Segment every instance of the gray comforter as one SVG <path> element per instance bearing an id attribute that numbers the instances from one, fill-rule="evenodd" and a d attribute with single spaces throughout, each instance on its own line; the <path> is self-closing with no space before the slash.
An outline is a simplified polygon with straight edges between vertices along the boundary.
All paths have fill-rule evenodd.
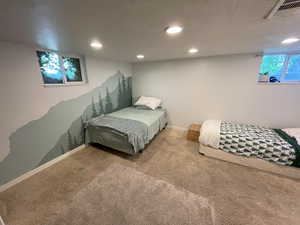
<path id="1" fill-rule="evenodd" d="M 102 116 L 94 118 L 89 121 L 88 120 L 87 126 L 100 127 L 106 127 L 110 128 L 127 135 L 129 143 L 131 143 L 133 147 L 135 152 L 138 152 L 138 150 L 143 149 L 148 142 L 148 127 L 145 123 L 135 120 L 120 118 L 107 115 L 103 116 Z"/>

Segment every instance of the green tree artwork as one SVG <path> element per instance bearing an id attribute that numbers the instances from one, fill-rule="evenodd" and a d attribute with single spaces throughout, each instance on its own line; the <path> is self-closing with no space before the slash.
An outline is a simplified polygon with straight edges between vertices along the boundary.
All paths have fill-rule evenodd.
<path id="1" fill-rule="evenodd" d="M 106 99 L 105 97 L 106 104 L 105 109 L 105 113 L 111 113 L 113 110 L 113 106 L 112 102 L 108 88 L 106 88 Z"/>
<path id="2" fill-rule="evenodd" d="M 119 79 L 118 82 L 117 91 L 118 89 L 118 96 L 117 109 L 121 109 L 122 107 L 122 101 L 124 97 L 123 94 L 124 94 L 122 89 L 122 85 L 121 81 L 123 80 Z"/>
<path id="3" fill-rule="evenodd" d="M 101 115 L 105 113 L 104 111 L 103 100 L 101 94 L 101 92 L 99 92 L 98 101 L 99 99 L 98 105 L 99 103 L 99 115 Z"/>
<path id="4" fill-rule="evenodd" d="M 96 107 L 94 100 L 94 97 L 92 97 L 92 116 L 93 118 L 98 116 L 97 110 Z"/>
<path id="5" fill-rule="evenodd" d="M 72 137 L 70 130 L 69 129 L 67 133 L 68 137 L 68 150 L 72 150 L 74 146 L 74 145 Z"/>

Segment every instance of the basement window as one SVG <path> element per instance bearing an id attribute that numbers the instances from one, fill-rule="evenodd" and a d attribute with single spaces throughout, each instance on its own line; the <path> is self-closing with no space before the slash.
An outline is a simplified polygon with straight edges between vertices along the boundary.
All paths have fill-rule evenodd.
<path id="1" fill-rule="evenodd" d="M 271 83 L 300 83 L 300 53 L 296 54 L 276 54 L 264 55 L 261 62 L 259 75 L 258 80 L 258 82 Z"/>
<path id="2" fill-rule="evenodd" d="M 67 55 L 52 51 L 37 51 L 37 54 L 41 73 L 44 85 L 48 86 L 57 85 L 79 85 L 85 83 L 85 77 L 83 71 L 83 67 L 82 60 L 81 56 Z"/>

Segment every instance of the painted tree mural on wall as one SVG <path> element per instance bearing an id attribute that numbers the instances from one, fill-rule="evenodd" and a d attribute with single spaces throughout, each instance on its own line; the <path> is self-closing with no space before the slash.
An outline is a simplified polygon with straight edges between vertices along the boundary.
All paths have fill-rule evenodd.
<path id="1" fill-rule="evenodd" d="M 83 144 L 84 142 L 84 133 L 85 123 L 89 120 L 112 112 L 132 105 L 131 81 L 130 78 L 126 78 L 124 75 L 120 75 L 118 79 L 116 88 L 112 90 L 108 87 L 100 87 L 96 93 L 96 94 L 92 95 L 90 100 L 91 104 L 85 109 L 81 116 L 77 120 L 73 122 L 71 126 L 66 133 L 63 135 L 59 145 L 54 150 L 61 154 L 69 151 Z M 46 156 L 43 160 L 41 164 L 47 161 L 49 161 L 49 157 Z M 105 89 L 105 95 L 102 94 Z"/>
<path id="2" fill-rule="evenodd" d="M 126 107 L 128 104 L 129 103 L 131 104 L 132 99 L 131 88 L 129 80 L 123 76 L 119 79 L 118 88 L 118 102 L 120 103 L 119 106 L 120 109 Z"/>
<path id="3" fill-rule="evenodd" d="M 123 95 L 121 79 L 119 79 L 118 82 L 118 98 L 120 103 L 123 101 L 120 100 L 124 97 L 121 95 Z M 119 107 L 117 108 L 122 108 L 121 104 L 119 104 Z"/>
<path id="4" fill-rule="evenodd" d="M 70 130 L 67 131 L 68 139 L 68 150 L 73 149 L 73 143 L 72 136 Z"/>
<path id="5" fill-rule="evenodd" d="M 5 171 L 5 173 L 0 173 L 0 184 L 3 184 L 67 152 L 75 148 L 84 143 L 84 127 L 86 122 L 95 116 L 99 116 L 108 113 L 108 111 L 114 111 L 131 105 L 131 78 L 125 76 L 120 72 L 111 76 L 98 87 L 86 93 L 75 98 L 60 102 L 56 105 L 50 108 L 48 112 L 38 119 L 31 121 L 14 131 L 9 137 L 10 147 L 10 152 L 6 158 L 0 162 L 0 171 Z M 29 159 L 24 162 L 24 158 Z"/>
<path id="6" fill-rule="evenodd" d="M 98 116 L 98 115 L 95 102 L 94 99 L 94 97 L 92 97 L 92 116 L 93 118 Z"/>
<path id="7" fill-rule="evenodd" d="M 103 99 L 101 92 L 101 90 L 99 90 L 98 98 L 98 102 L 99 103 L 95 102 L 94 97 L 92 97 L 92 105 L 91 103 L 92 109 L 92 118 L 103 115 L 103 114 L 107 114 L 122 108 L 130 106 L 132 102 L 132 98 L 130 82 L 129 79 L 122 75 L 120 79 L 118 80 L 118 84 L 116 89 L 117 93 L 117 99 L 113 100 L 111 95 L 112 95 L 108 87 L 106 87 L 105 92 L 105 96 Z"/>
<path id="8" fill-rule="evenodd" d="M 110 94 L 108 88 L 106 88 L 106 92 L 105 105 L 105 113 L 107 114 L 112 112 L 113 110 L 113 105 L 112 100 L 110 96 Z"/>
<path id="9" fill-rule="evenodd" d="M 99 115 L 101 115 L 105 113 L 104 107 L 103 104 L 103 100 L 101 94 L 101 92 L 99 92 L 98 100 L 99 110 Z"/>
<path id="10" fill-rule="evenodd" d="M 67 132 L 68 140 L 68 149 L 66 150 L 71 150 L 83 144 L 84 142 L 84 131 L 85 123 L 82 115 L 80 118 L 76 131 L 73 128 L 71 131 L 71 127 Z M 60 147 L 63 148 L 63 145 Z M 65 150 L 64 151 L 65 153 Z"/>

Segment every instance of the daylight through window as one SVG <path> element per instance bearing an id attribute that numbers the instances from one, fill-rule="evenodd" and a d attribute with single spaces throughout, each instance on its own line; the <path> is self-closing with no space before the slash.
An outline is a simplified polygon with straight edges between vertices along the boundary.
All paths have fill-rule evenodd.
<path id="1" fill-rule="evenodd" d="M 56 52 L 46 51 L 37 51 L 37 55 L 39 60 L 40 69 L 42 76 L 44 84 L 49 85 L 62 85 L 77 84 L 84 83 L 84 77 L 82 73 L 82 65 L 79 57 L 69 56 L 62 55 Z"/>
<path id="2" fill-rule="evenodd" d="M 292 83 L 296 83 L 300 82 L 300 54 L 275 54 L 271 55 L 265 55 L 263 56 L 260 68 L 259 77 L 258 81 L 261 82 L 270 82 L 272 83 L 277 82 Z"/>

